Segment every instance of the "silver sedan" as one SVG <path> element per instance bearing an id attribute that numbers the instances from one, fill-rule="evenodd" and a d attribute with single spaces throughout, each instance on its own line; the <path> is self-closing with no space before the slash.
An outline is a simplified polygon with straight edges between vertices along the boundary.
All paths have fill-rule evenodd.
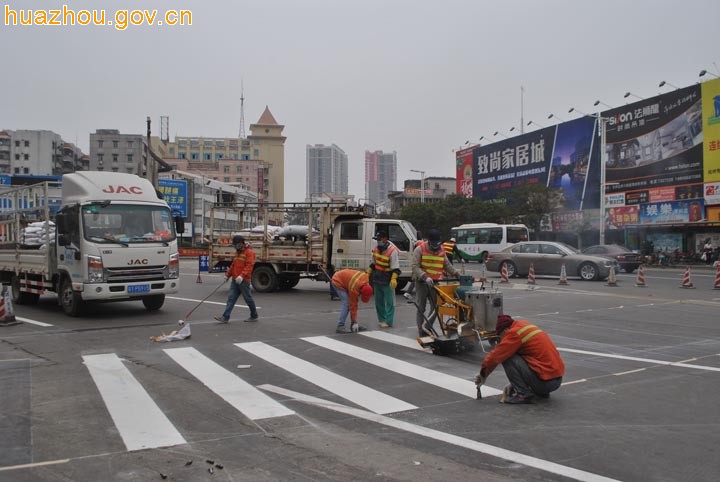
<path id="1" fill-rule="evenodd" d="M 516 243 L 500 252 L 490 254 L 486 262 L 486 268 L 490 271 L 501 272 L 504 264 L 507 268 L 508 277 L 527 276 L 532 262 L 536 275 L 560 276 L 563 263 L 568 276 L 577 276 L 586 281 L 604 279 L 609 276 L 610 268 L 614 266 L 616 273 L 620 271 L 616 260 L 603 257 L 582 254 L 574 248 L 563 243 L 538 241 Z"/>

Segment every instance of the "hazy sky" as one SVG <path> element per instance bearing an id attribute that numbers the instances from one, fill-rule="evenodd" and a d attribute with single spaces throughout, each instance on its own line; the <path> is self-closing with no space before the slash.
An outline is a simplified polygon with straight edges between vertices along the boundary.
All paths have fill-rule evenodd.
<path id="1" fill-rule="evenodd" d="M 287 135 L 285 185 L 286 201 L 301 201 L 305 195 L 305 144 L 336 143 L 349 155 L 351 193 L 364 198 L 364 150 L 381 150 L 398 152 L 398 189 L 415 168 L 427 171 L 425 176 L 455 176 L 453 149 L 478 138 L 520 127 L 520 85 L 525 86 L 524 117 L 547 127 L 550 112 L 567 121 L 570 106 L 589 113 L 597 99 L 614 106 L 625 103 L 625 91 L 645 98 L 670 88 L 657 86 L 662 79 L 681 88 L 696 82 L 702 68 L 719 73 L 720 55 L 717 48 L 720 4 L 717 0 L 492 0 L 380 0 L 264 0 L 88 1 L 0 0 L 0 129 L 50 129 L 88 151 L 89 133 L 98 128 L 116 128 L 125 133 L 145 133 L 145 117 L 151 115 L 156 134 L 161 114 L 170 116 L 170 135 L 230 137 L 239 134 L 240 80 L 244 78 L 246 126 L 256 122 L 267 104 Z M 130 26 L 122 32 L 111 26 L 5 26 L 5 5 L 14 10 L 56 8 L 64 3 L 74 10 L 104 8 L 110 21 L 118 9 L 191 9 L 193 26 Z"/>

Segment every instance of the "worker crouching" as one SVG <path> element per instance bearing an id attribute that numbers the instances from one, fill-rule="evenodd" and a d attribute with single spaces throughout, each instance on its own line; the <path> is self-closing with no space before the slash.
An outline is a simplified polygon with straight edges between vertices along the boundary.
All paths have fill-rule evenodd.
<path id="1" fill-rule="evenodd" d="M 358 299 L 361 299 L 363 303 L 367 303 L 373 295 L 373 289 L 370 285 L 368 276 L 365 272 L 349 269 L 343 269 L 336 272 L 333 276 L 331 281 L 337 292 L 342 302 L 338 323 L 336 330 L 337 333 L 348 333 L 345 329 L 345 323 L 349 312 L 351 319 L 351 332 L 365 331 L 367 329 L 359 325 L 357 320 L 358 312 Z"/>
<path id="2" fill-rule="evenodd" d="M 524 320 L 514 320 L 511 316 L 503 314 L 497 317 L 496 330 L 502 340 L 483 360 L 480 372 L 475 381 L 477 385 L 482 385 L 498 364 L 502 364 L 510 384 L 506 386 L 500 399 L 501 403 L 519 404 L 532 403 L 534 397 L 548 398 L 549 394 L 560 387 L 565 368 L 564 363 L 556 347 L 548 335 L 536 326 Z"/>

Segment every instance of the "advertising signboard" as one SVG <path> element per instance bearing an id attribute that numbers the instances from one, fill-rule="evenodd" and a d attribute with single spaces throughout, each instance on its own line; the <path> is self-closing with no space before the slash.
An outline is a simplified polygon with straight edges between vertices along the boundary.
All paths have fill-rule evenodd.
<path id="1" fill-rule="evenodd" d="M 715 79 L 701 84 L 702 98 L 702 121 L 704 138 L 703 149 L 704 161 L 703 172 L 704 182 L 720 181 L 720 79 Z"/>
<path id="2" fill-rule="evenodd" d="M 625 205 L 625 193 L 615 193 L 611 194 L 608 194 L 604 197 L 606 198 L 605 203 L 606 208 L 612 207 L 623 206 Z"/>
<path id="3" fill-rule="evenodd" d="M 711 183 L 706 183 L 704 186 L 704 199 L 705 205 L 715 205 L 720 204 L 720 182 L 715 182 Z"/>
<path id="4" fill-rule="evenodd" d="M 703 204 L 701 199 L 689 201 L 685 200 L 643 204 L 640 209 L 640 224 L 666 224 L 696 222 L 702 220 Z"/>
<path id="5" fill-rule="evenodd" d="M 456 194 L 469 198 L 473 197 L 473 147 L 465 149 L 456 152 Z"/>
<path id="6" fill-rule="evenodd" d="M 607 209 L 607 213 L 606 220 L 608 229 L 619 229 L 625 226 L 639 224 L 639 206 L 625 206 L 621 207 L 615 207 Z"/>
<path id="7" fill-rule="evenodd" d="M 598 209 L 599 203 L 599 152 L 596 131 L 596 120 L 592 117 L 583 117 L 557 126 L 545 128 L 486 146 L 478 146 L 473 149 L 473 171 L 474 175 L 473 196 L 487 200 L 508 195 L 511 189 L 527 183 L 544 185 L 562 190 L 566 210 Z"/>
<path id="8" fill-rule="evenodd" d="M 638 102 L 603 112 L 602 116 L 608 118 L 606 133 L 606 144 L 607 162 L 606 166 L 607 192 L 617 192 L 686 184 L 701 183 L 703 179 L 703 140 L 701 95 L 700 86 L 694 85 Z"/>
<path id="9" fill-rule="evenodd" d="M 163 194 L 163 197 L 170 207 L 171 211 L 180 213 L 181 217 L 186 218 L 188 215 L 188 199 L 187 195 L 188 187 L 187 180 L 171 179 L 158 179 L 158 191 Z"/>

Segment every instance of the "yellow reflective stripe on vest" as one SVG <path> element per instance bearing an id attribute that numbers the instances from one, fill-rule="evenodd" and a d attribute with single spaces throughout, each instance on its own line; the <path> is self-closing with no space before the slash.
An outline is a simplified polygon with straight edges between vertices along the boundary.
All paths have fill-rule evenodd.
<path id="1" fill-rule="evenodd" d="M 517 333 L 519 335 L 521 335 L 526 331 L 530 329 L 537 328 L 535 325 L 529 324 L 524 327 L 520 328 Z"/>
<path id="2" fill-rule="evenodd" d="M 354 290 L 354 289 L 358 282 L 360 277 L 365 273 L 358 271 L 357 273 L 353 274 L 348 285 L 348 293 L 349 293 Z"/>
<path id="3" fill-rule="evenodd" d="M 437 256 L 423 254 L 421 258 L 421 268 L 429 274 L 437 274 L 442 273 L 444 266 L 444 256 L 441 257 Z"/>

